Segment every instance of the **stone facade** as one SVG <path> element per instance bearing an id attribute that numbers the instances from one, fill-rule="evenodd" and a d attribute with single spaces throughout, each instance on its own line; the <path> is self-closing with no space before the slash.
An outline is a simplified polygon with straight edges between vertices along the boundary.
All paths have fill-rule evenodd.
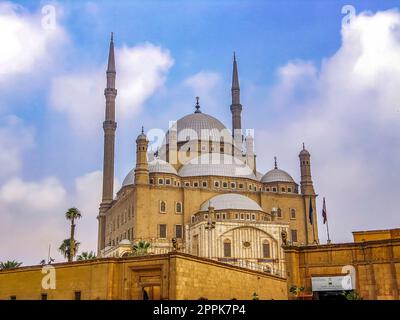
<path id="1" fill-rule="evenodd" d="M 316 196 L 312 180 L 310 154 L 304 147 L 299 154 L 300 184 L 296 183 L 290 175 L 278 167 L 275 158 L 275 167 L 265 174 L 258 172 L 253 137 L 249 132 L 244 133 L 241 118 L 243 108 L 241 104 L 237 62 L 235 57 L 233 62 L 231 111 L 232 115 L 232 130 L 227 129 L 219 120 L 202 112 L 198 97 L 194 112 L 172 123 L 155 157 L 149 153 L 148 146 L 149 142 L 143 128 L 136 140 L 136 165 L 127 175 L 121 188 L 110 203 L 110 192 L 113 188 L 110 171 L 113 175 L 114 151 L 109 140 L 105 139 L 104 152 L 104 163 L 103 200 L 100 206 L 99 219 L 98 254 L 103 257 L 118 256 L 125 252 L 126 241 L 133 243 L 144 241 L 151 243 L 151 252 L 158 254 L 167 253 L 173 249 L 172 240 L 177 240 L 180 251 L 231 263 L 239 261 L 241 265 L 280 274 L 284 273 L 284 255 L 280 245 L 284 242 L 302 245 L 318 243 L 318 234 L 315 203 Z M 254 212 L 245 207 L 231 207 L 228 203 L 215 214 L 211 214 L 201 223 L 194 220 L 206 203 L 212 202 L 217 196 L 234 194 L 237 199 L 245 197 L 259 208 Z M 116 76 L 113 45 L 111 40 L 107 74 L 106 103 L 106 120 L 114 123 L 116 90 L 114 85 Z M 270 255 L 262 254 L 263 241 L 270 239 Z M 232 241 L 230 250 L 223 251 L 224 241 Z M 215 230 L 207 233 L 207 224 L 215 224 Z M 200 249 L 193 250 L 192 241 L 197 241 Z M 313 207 L 312 220 L 309 216 L 310 203 Z M 114 140 L 115 125 L 111 134 Z M 210 250 L 217 255 L 209 255 Z"/>
<path id="2" fill-rule="evenodd" d="M 288 288 L 292 285 L 299 287 L 303 286 L 306 293 L 312 293 L 311 278 L 318 276 L 343 276 L 349 269 L 354 270 L 353 280 L 355 283 L 355 291 L 364 299 L 372 299 L 370 300 L 382 299 L 399 300 L 400 276 L 400 238 L 386 239 L 378 240 L 377 232 L 369 232 L 375 236 L 374 240 L 359 242 L 315 246 L 293 247 L 284 247 L 286 257 L 287 269 Z"/>
<path id="3" fill-rule="evenodd" d="M 71 300 L 76 299 L 77 295 L 84 300 L 120 300 L 143 299 L 145 294 L 150 299 L 197 299 L 201 298 L 214 299 L 252 299 L 254 292 L 258 295 L 260 299 L 287 299 L 286 282 L 283 278 L 224 264 L 179 253 L 130 258 L 105 258 L 96 260 L 59 264 L 54 264 L 56 275 L 56 289 L 44 290 L 41 285 L 44 276 L 41 266 L 24 267 L 0 272 L 0 300 L 6 300 L 11 298 L 31 300 L 40 300 L 44 294 L 48 300 Z"/>

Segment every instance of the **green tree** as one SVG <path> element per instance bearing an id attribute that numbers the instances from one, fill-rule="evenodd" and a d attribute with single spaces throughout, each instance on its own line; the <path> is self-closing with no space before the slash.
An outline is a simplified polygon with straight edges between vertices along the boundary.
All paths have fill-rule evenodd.
<path id="1" fill-rule="evenodd" d="M 77 250 L 77 243 L 75 243 L 75 237 L 74 239 L 75 233 L 75 220 L 79 219 L 81 218 L 81 214 L 79 210 L 77 208 L 73 207 L 74 208 L 69 208 L 67 212 L 65 214 L 66 219 L 70 221 L 71 222 L 70 235 L 70 245 L 67 257 L 68 261 L 68 262 L 72 262 L 73 258 L 76 254 Z"/>
<path id="2" fill-rule="evenodd" d="M 96 259 L 96 256 L 94 252 L 92 251 L 89 252 L 85 251 L 86 252 L 82 252 L 81 254 L 77 256 L 77 260 L 80 261 L 85 260 L 89 260 Z"/>
<path id="3" fill-rule="evenodd" d="M 70 243 L 70 239 L 65 239 L 62 243 L 59 248 L 59 250 L 63 255 L 66 258 L 70 261 L 69 258 L 70 256 L 72 262 L 72 258 L 76 255 L 71 255 Z M 78 250 L 80 243 L 76 241 L 73 242 L 75 242 L 74 245 L 75 251 L 74 249 L 75 254 Z"/>
<path id="4" fill-rule="evenodd" d="M 148 253 L 148 249 L 152 246 L 151 245 L 149 242 L 143 241 L 139 241 L 138 243 L 134 244 L 132 248 L 133 250 L 133 255 L 137 255 L 135 256 L 141 255 L 145 255 Z"/>
<path id="5" fill-rule="evenodd" d="M 7 260 L 9 261 L 1 262 L 0 263 L 0 270 L 3 270 L 17 268 L 21 266 L 22 264 L 23 263 L 13 260 L 11 261 Z"/>
<path id="6" fill-rule="evenodd" d="M 348 292 L 344 292 L 343 294 L 346 298 L 348 300 L 363 300 L 363 298 L 355 291 L 352 291 Z"/>

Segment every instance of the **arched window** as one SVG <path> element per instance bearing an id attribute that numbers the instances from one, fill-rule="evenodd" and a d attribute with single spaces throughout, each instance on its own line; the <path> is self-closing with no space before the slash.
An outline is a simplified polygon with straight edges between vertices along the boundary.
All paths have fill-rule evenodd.
<path id="1" fill-rule="evenodd" d="M 180 202 L 176 202 L 176 213 L 182 213 L 182 203 Z"/>
<path id="2" fill-rule="evenodd" d="M 265 240 L 262 245 L 263 258 L 270 258 L 271 256 L 270 248 L 270 244 L 269 241 Z"/>
<path id="3" fill-rule="evenodd" d="M 160 213 L 165 213 L 166 211 L 166 202 L 164 201 L 160 201 Z"/>
<path id="4" fill-rule="evenodd" d="M 296 219 L 296 210 L 292 208 L 290 212 L 291 214 L 291 219 Z"/>
<path id="5" fill-rule="evenodd" d="M 223 244 L 224 250 L 224 257 L 231 257 L 231 241 L 229 239 L 225 239 Z"/>
<path id="6" fill-rule="evenodd" d="M 281 218 L 282 216 L 282 212 L 281 208 L 278 208 L 277 211 L 277 217 Z"/>

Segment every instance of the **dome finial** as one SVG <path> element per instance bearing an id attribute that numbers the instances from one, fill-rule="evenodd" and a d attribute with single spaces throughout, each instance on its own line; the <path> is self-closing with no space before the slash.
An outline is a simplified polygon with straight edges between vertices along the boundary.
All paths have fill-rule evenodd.
<path id="1" fill-rule="evenodd" d="M 274 160 L 274 168 L 277 169 L 278 169 L 277 164 L 277 158 L 275 155 Z"/>
<path id="2" fill-rule="evenodd" d="M 144 134 L 144 126 L 142 126 L 141 133 L 142 134 Z"/>
<path id="3" fill-rule="evenodd" d="M 197 95 L 196 97 L 196 107 L 195 105 L 196 110 L 195 113 L 201 113 L 200 109 L 199 100 L 200 99 Z"/>
<path id="4" fill-rule="evenodd" d="M 304 151 L 305 149 L 305 143 L 303 141 L 302 145 Z"/>

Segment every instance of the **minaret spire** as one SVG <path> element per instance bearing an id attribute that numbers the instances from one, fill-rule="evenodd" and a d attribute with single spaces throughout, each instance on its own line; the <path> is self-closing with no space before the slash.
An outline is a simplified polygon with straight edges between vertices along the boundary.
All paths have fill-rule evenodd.
<path id="1" fill-rule="evenodd" d="M 237 66 L 236 55 L 234 51 L 233 69 L 232 78 L 232 89 L 231 87 L 232 93 L 232 104 L 240 104 L 240 90 L 238 72 Z"/>
<path id="2" fill-rule="evenodd" d="M 103 170 L 103 180 L 102 201 L 100 206 L 100 210 L 98 218 L 99 222 L 98 249 L 98 254 L 105 246 L 105 214 L 112 204 L 114 191 L 113 189 L 114 185 L 114 167 L 115 133 L 117 125 L 115 118 L 115 101 L 117 93 L 115 86 L 116 73 L 115 64 L 113 33 L 111 33 L 111 38 L 109 47 L 108 64 L 106 73 L 107 81 L 107 85 L 104 92 L 106 102 L 105 113 L 105 121 L 103 122 L 104 136 L 104 147 Z"/>
<path id="3" fill-rule="evenodd" d="M 232 115 L 232 133 L 234 140 L 233 155 L 240 157 L 242 153 L 242 145 L 243 139 L 241 122 L 241 118 L 242 106 L 240 103 L 240 91 L 238 71 L 237 64 L 236 55 L 234 51 L 233 60 L 232 83 L 231 91 L 232 99 L 232 103 L 230 108 Z"/>

